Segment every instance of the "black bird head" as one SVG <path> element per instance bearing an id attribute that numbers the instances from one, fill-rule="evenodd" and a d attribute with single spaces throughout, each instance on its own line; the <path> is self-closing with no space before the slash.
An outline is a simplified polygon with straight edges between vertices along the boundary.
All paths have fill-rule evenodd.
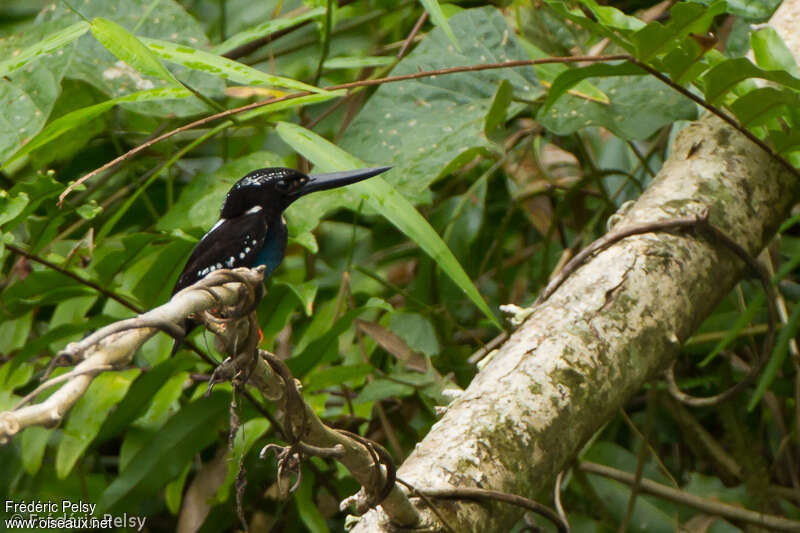
<path id="1" fill-rule="evenodd" d="M 312 175 L 306 175 L 294 169 L 278 167 L 259 169 L 251 172 L 236 182 L 227 194 L 221 210 L 221 218 L 226 219 L 234 218 L 258 207 L 265 210 L 267 217 L 282 212 L 295 200 L 308 193 L 345 186 L 374 176 L 390 169 L 392 167 L 381 167 Z"/>
<path id="2" fill-rule="evenodd" d="M 280 214 L 294 201 L 307 193 L 345 186 L 387 171 L 391 166 L 313 175 L 306 175 L 296 170 L 287 168 L 266 168 L 253 171 L 237 181 L 227 194 L 222 207 L 220 220 L 200 240 L 187 261 L 173 289 L 173 294 L 203 278 L 211 272 L 223 268 L 267 266 L 267 276 L 282 262 L 287 242 L 287 227 Z M 190 319 L 183 322 L 184 335 L 176 338 L 172 354 L 177 351 L 185 335 L 198 324 Z"/>

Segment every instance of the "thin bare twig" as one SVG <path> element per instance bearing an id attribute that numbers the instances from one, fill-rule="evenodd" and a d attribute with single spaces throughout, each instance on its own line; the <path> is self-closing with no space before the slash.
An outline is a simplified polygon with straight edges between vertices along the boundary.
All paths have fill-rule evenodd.
<path id="1" fill-rule="evenodd" d="M 397 56 L 398 60 L 403 58 L 411 45 L 413 43 L 414 39 L 429 16 L 427 11 L 423 11 L 408 36 L 403 43 L 401 48 Z"/>
<path id="2" fill-rule="evenodd" d="M 554 524 L 560 533 L 569 533 L 569 525 L 563 521 L 557 512 L 542 504 L 530 499 L 517 495 L 493 490 L 471 487 L 455 487 L 444 489 L 430 489 L 418 490 L 430 498 L 483 501 L 497 501 L 518 506 L 542 516 Z"/>
<path id="3" fill-rule="evenodd" d="M 735 522 L 743 522 L 770 529 L 770 530 L 795 533 L 800 532 L 800 521 L 793 520 L 760 512 L 748 510 L 744 508 L 699 497 L 684 491 L 674 489 L 644 478 L 639 481 L 639 488 L 642 492 L 692 507 L 711 515 L 716 515 Z M 577 465 L 578 469 L 593 474 L 599 475 L 630 485 L 634 484 L 635 476 L 629 473 L 596 463 L 584 461 Z"/>
<path id="4" fill-rule="evenodd" d="M 371 86 L 450 74 L 545 64 L 562 63 L 597 62 L 630 59 L 628 55 L 551 57 L 533 60 L 521 60 L 453 67 L 374 79 L 363 80 L 325 87 L 329 91 Z M 199 119 L 158 136 L 134 148 L 88 173 L 68 186 L 59 197 L 59 207 L 63 204 L 64 200 L 76 187 L 100 173 L 109 169 L 143 151 L 153 145 L 177 134 L 209 123 L 227 117 L 275 103 L 294 99 L 312 94 L 306 90 L 256 102 Z"/>
<path id="5" fill-rule="evenodd" d="M 26 251 L 12 244 L 5 244 L 5 247 L 15 253 L 35 262 L 43 265 L 95 290 L 101 294 L 119 303 L 125 307 L 137 313 L 143 313 L 142 309 L 118 295 L 108 290 L 96 283 L 86 279 L 74 273 L 32 253 Z"/>

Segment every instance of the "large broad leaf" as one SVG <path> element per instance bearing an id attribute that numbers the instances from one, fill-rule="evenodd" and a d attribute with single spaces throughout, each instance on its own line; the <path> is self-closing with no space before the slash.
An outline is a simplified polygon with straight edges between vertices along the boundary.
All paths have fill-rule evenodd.
<path id="1" fill-rule="evenodd" d="M 175 0 L 160 0 L 156 8 L 137 26 L 153 0 L 127 0 L 123 2 L 111 2 L 104 0 L 83 0 L 79 7 L 81 14 L 90 19 L 100 17 L 110 20 L 131 32 L 136 28 L 136 36 L 174 41 L 194 47 L 204 46 L 207 42 L 203 29 Z M 92 84 L 110 97 L 119 97 L 133 92 L 171 85 L 157 77 L 147 75 L 136 70 L 136 65 L 130 65 L 116 57 L 91 35 L 85 35 L 79 39 L 69 75 Z M 143 102 L 136 104 L 135 111 L 162 116 L 183 116 L 208 111 L 207 105 L 194 96 L 179 101 L 167 102 Z M 223 96 L 224 83 L 218 78 L 180 66 L 174 66 L 169 69 L 177 78 L 209 98 Z M 77 22 L 80 18 L 59 1 L 54 8 L 43 11 L 40 19 L 62 21 L 62 25 Z"/>
<path id="2" fill-rule="evenodd" d="M 735 58 L 720 63 L 711 68 L 703 77 L 704 92 L 706 100 L 713 104 L 721 102 L 726 95 L 740 83 L 750 78 L 758 78 L 774 82 L 796 90 L 800 90 L 800 80 L 781 70 L 768 71 L 755 66 L 748 58 Z"/>
<path id="3" fill-rule="evenodd" d="M 783 70 L 796 77 L 800 77 L 800 71 L 794 56 L 792 52 L 774 28 L 770 27 L 764 27 L 750 34 L 750 38 L 751 46 L 757 65 L 766 70 Z"/>
<path id="4" fill-rule="evenodd" d="M 34 32 L 34 35 L 42 38 L 28 46 L 16 49 L 8 57 L 0 62 L 0 76 L 6 77 L 15 71 L 27 65 L 38 58 L 57 51 L 84 34 L 89 29 L 89 25 L 85 21 L 81 21 L 62 29 L 54 32 L 48 35 L 44 35 L 40 32 Z M 32 39 L 32 36 L 27 36 L 27 40 Z"/>
<path id="5" fill-rule="evenodd" d="M 691 2 L 682 2 L 675 5 L 671 10 L 671 17 L 668 23 L 664 24 L 657 21 L 652 22 L 632 35 L 632 40 L 636 45 L 638 59 L 648 61 L 655 56 L 669 51 L 680 43 L 682 38 L 691 34 L 704 34 L 715 17 L 725 12 L 726 4 L 723 0 L 717 0 L 707 7 Z"/>
<path id="6" fill-rule="evenodd" d="M 66 114 L 54 120 L 37 135 L 28 142 L 8 160 L 3 164 L 5 165 L 31 152 L 44 146 L 65 134 L 77 129 L 119 104 L 187 98 L 191 96 L 190 91 L 177 87 L 164 87 L 140 91 L 85 107 L 76 110 Z"/>
<path id="7" fill-rule="evenodd" d="M 559 81 L 568 78 L 574 83 L 587 77 L 580 72 L 613 77 L 589 78 L 596 87 L 610 98 L 610 104 L 595 102 L 569 94 L 563 94 L 550 106 L 543 107 L 537 117 L 544 127 L 559 135 L 566 135 L 586 127 L 597 126 L 605 127 L 617 136 L 630 140 L 647 138 L 659 129 L 678 120 L 690 120 L 696 118 L 697 112 L 695 104 L 660 81 L 650 76 L 622 75 L 629 64 L 616 65 L 594 65 L 580 69 L 571 69 L 564 72 L 553 82 L 553 89 L 566 90 L 575 84 L 562 85 Z"/>
<path id="8" fill-rule="evenodd" d="M 344 149 L 368 163 L 395 167 L 384 179 L 414 202 L 426 201 L 429 197 L 428 187 L 439 175 L 472 159 L 477 153 L 493 149 L 493 145 L 483 134 L 484 121 L 501 80 L 510 82 L 515 97 L 535 99 L 544 93 L 531 66 L 438 76 L 385 85 L 376 91 L 342 137 L 340 144 Z M 449 23 L 462 49 L 458 51 L 440 28 L 433 30 L 390 74 L 397 75 L 455 66 L 529 59 L 514 37 L 514 33 L 495 7 L 466 10 L 451 17 Z M 511 118 L 525 106 L 514 103 L 507 110 L 507 118 Z"/>
<path id="9" fill-rule="evenodd" d="M 43 127 L 60 93 L 61 80 L 69 65 L 76 47 L 72 41 L 88 29 L 88 25 L 71 25 L 58 20 L 34 26 L 27 31 L 0 41 L 0 58 L 6 59 L 0 65 L 0 162 L 4 161 Z"/>
<path id="10" fill-rule="evenodd" d="M 759 21 L 763 21 L 769 18 L 781 2 L 781 0 L 727 0 L 727 12 L 732 15 L 746 19 L 751 19 L 751 22 Z M 702 0 L 701 3 L 708 4 L 713 0 Z"/>
<path id="11" fill-rule="evenodd" d="M 406 198 L 381 177 L 377 176 L 349 187 L 353 193 L 392 223 L 425 251 L 450 278 L 496 326 L 501 326 L 452 252 L 430 225 Z M 281 122 L 276 129 L 283 140 L 315 164 L 316 168 L 325 172 L 363 167 L 363 163 L 356 158 L 324 139 L 296 124 Z M 308 204 L 302 199 L 295 204 L 291 213 L 309 213 Z M 348 204 L 350 208 L 357 208 L 361 201 Z"/>

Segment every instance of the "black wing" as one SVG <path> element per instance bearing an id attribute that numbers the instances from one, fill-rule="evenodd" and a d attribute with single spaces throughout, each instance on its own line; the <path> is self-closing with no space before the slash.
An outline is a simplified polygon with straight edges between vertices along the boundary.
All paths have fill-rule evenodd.
<path id="1" fill-rule="evenodd" d="M 253 265 L 264 244 L 268 228 L 268 224 L 262 210 L 230 219 L 222 219 L 200 240 L 190 256 L 173 290 L 173 294 L 189 286 L 216 270 L 226 268 L 248 267 Z"/>

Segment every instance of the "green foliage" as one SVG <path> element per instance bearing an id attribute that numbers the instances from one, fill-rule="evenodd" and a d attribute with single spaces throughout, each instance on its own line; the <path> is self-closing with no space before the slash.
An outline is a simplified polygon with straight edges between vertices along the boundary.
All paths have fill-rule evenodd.
<path id="1" fill-rule="evenodd" d="M 501 333 L 498 305 L 531 303 L 561 259 L 605 232 L 605 221 L 623 201 L 638 197 L 669 154 L 671 136 L 699 107 L 676 89 L 682 87 L 730 115 L 794 164 L 800 163 L 800 80 L 793 56 L 774 30 L 749 26 L 768 17 L 777 3 L 745 0 L 677 2 L 660 18 L 646 23 L 635 10 L 656 2 L 519 0 L 494 4 L 356 0 L 331 12 L 329 51 L 322 57 L 327 1 L 86 0 L 52 5 L 8 19 L 11 7 L 0 7 L 0 166 L 0 410 L 9 409 L 38 386 L 58 351 L 100 327 L 165 302 L 191 248 L 217 219 L 224 195 L 234 182 L 256 167 L 285 166 L 321 172 L 390 164 L 392 171 L 354 186 L 303 197 L 288 209 L 289 247 L 257 310 L 266 348 L 280 354 L 303 385 L 305 399 L 325 421 L 375 439 L 406 457 L 431 426 L 448 389 L 467 386 L 478 370 L 468 357 Z M 229 451 L 231 392 L 224 384 L 205 397 L 211 366 L 189 351 L 169 359 L 170 337 L 160 333 L 138 352 L 129 366 L 100 374 L 58 428 L 28 428 L 0 450 L 7 499 L 92 501 L 106 511 L 146 516 L 164 530 L 177 530 L 187 491 L 197 489 L 216 457 L 226 458 L 207 499 L 204 531 L 238 529 L 235 499 L 239 463 L 248 482 L 242 501 L 245 517 L 284 531 L 341 531 L 346 517 L 329 501 L 358 490 L 344 470 L 322 460 L 304 465 L 299 490 L 285 503 L 274 498 L 275 462 L 256 457 L 266 442 L 283 442 L 261 407 L 237 396 L 239 425 Z M 681 412 L 664 399 L 658 380 L 597 434 L 580 457 L 635 473 L 645 432 L 649 451 L 641 470 L 646 478 L 771 514 L 757 483 L 792 486 L 783 461 L 796 442 L 794 341 L 800 319 L 796 273 L 800 252 L 796 216 L 782 225 L 774 279 L 788 312 L 765 370 L 729 407 L 704 409 L 688 415 L 722 443 L 731 443 L 731 428 L 745 428 L 760 460 L 738 453 L 741 472 L 732 478 L 721 471 Z M 761 340 L 766 317 L 764 296 L 755 284 L 745 283 L 715 311 L 682 351 L 679 384 L 692 394 L 711 395 L 743 378 L 740 367 Z M 672 531 L 698 515 L 690 507 L 639 494 L 628 518 L 631 487 L 591 475 L 572 474 L 565 481 L 564 502 L 574 530 L 614 531 L 627 519 L 629 531 Z M 278 100 L 179 132 L 94 177 L 57 207 L 57 197 L 68 184 L 153 137 L 213 114 L 264 99 Z M 502 66 L 350 89 L 327 88 L 360 80 L 487 63 Z M 630 55 L 629 60 L 502 67 L 504 62 L 599 52 Z M 734 16 L 730 40 L 713 49 L 706 32 L 719 30 Z M 210 335 L 200 332 L 192 340 L 214 360 L 220 359 Z M 401 58 L 397 54 L 425 12 L 430 16 Z M 786 515 L 796 516 L 796 503 L 774 496 Z M 719 519 L 710 530 L 727 532 L 735 527 Z M 674 86 L 659 81 L 643 66 L 662 73 Z M 755 62 L 742 57 L 749 42 Z M 48 397 L 58 386 L 40 393 L 34 402 Z"/>
<path id="2" fill-rule="evenodd" d="M 531 67 L 480 71 L 408 81 L 381 86 L 368 101 L 343 136 L 341 146 L 356 157 L 374 165 L 390 160 L 396 168 L 386 177 L 396 189 L 418 201 L 430 201 L 429 186 L 440 176 L 460 167 L 478 155 L 500 151 L 484 134 L 484 123 L 500 84 L 504 81 L 511 84 L 515 97 L 533 100 L 543 95 L 544 91 Z M 456 38 L 463 47 L 459 52 L 440 29 L 433 30 L 423 42 L 392 70 L 392 76 L 453 66 L 527 59 L 525 52 L 517 43 L 508 25 L 495 8 L 467 9 L 449 19 Z M 510 102 L 505 114 L 510 120 L 526 107 L 520 103 Z M 376 133 L 381 140 L 375 143 Z"/>

